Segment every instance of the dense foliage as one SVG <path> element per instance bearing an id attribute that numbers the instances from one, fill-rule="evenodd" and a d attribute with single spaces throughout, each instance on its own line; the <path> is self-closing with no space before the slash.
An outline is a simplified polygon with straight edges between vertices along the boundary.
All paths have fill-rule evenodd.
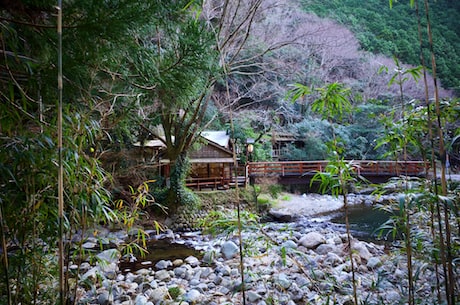
<path id="1" fill-rule="evenodd" d="M 387 1 L 372 0 L 368 1 L 350 0 L 319 1 L 315 0 L 302 0 L 302 5 L 305 10 L 313 12 L 323 17 L 329 17 L 351 28 L 360 42 L 361 47 L 365 50 L 390 56 L 396 56 L 403 61 L 415 65 L 420 64 L 418 33 L 414 8 L 409 6 L 409 1 L 395 1 L 391 10 Z M 430 9 L 430 20 L 432 24 L 434 45 L 439 76 L 445 88 L 460 90 L 460 81 L 458 77 L 460 73 L 460 52 L 458 47 L 460 43 L 460 5 L 459 1 L 443 0 L 429 1 Z M 423 18 L 422 28 L 426 34 L 426 18 Z M 425 50 L 424 55 L 429 63 L 430 53 Z M 419 7 L 423 7 L 422 2 Z M 422 18 L 424 13 L 421 11 Z"/>
<path id="2" fill-rule="evenodd" d="M 172 88 L 178 93 L 199 95 L 203 91 L 196 84 L 202 80 L 197 74 L 198 69 L 209 71 L 209 66 L 197 61 L 200 57 L 207 61 L 214 60 L 204 51 L 206 36 L 210 37 L 186 7 L 193 7 L 189 1 L 166 2 L 162 1 L 134 2 L 130 1 L 63 1 L 62 52 L 59 47 L 55 1 L 26 1 L 2 3 L 0 7 L 0 68 L 0 165 L 1 207 L 0 214 L 2 246 L 2 259 L 1 304 L 56 304 L 58 295 L 56 244 L 58 240 L 64 240 L 65 252 L 58 255 L 67 257 L 66 264 L 81 263 L 89 254 L 82 247 L 88 237 L 98 238 L 96 226 L 106 222 L 132 225 L 133 214 L 138 214 L 137 206 L 151 203 L 148 193 L 134 191 L 116 205 L 112 201 L 112 176 L 103 168 L 101 158 L 125 144 L 131 142 L 139 129 L 134 124 L 145 106 L 153 106 L 156 96 L 147 97 L 145 93 L 151 86 L 160 88 L 164 95 L 162 102 L 170 109 L 164 98 L 174 98 L 174 92 L 164 90 Z M 57 138 L 58 124 L 57 115 L 59 54 L 62 54 L 63 78 L 63 142 L 62 159 L 58 155 Z M 57 202 L 59 165 L 62 160 L 64 173 L 64 236 L 59 232 Z M 156 46 L 154 38 L 160 39 L 160 34 L 165 43 L 160 50 L 149 46 Z M 67 297 L 71 300 L 74 287 L 67 286 Z M 177 36 L 186 37 L 187 41 L 178 41 Z M 186 102 L 176 94 L 178 103 Z M 185 71 L 184 66 L 197 68 Z M 185 55 L 175 59 L 178 53 Z"/>

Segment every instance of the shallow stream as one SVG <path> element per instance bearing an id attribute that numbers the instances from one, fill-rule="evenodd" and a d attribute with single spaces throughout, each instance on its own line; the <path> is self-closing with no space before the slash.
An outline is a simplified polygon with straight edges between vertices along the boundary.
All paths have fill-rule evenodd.
<path id="1" fill-rule="evenodd" d="M 202 257 L 203 253 L 200 249 L 205 242 L 199 232 L 185 233 L 175 240 L 166 239 L 155 239 L 147 242 L 148 253 L 143 257 L 131 262 L 127 261 L 121 262 L 120 269 L 124 272 L 153 267 L 159 260 L 167 260 L 184 259 L 189 256 Z M 349 207 L 349 218 L 350 228 L 354 237 L 364 241 L 379 243 L 386 242 L 378 237 L 378 228 L 389 219 L 389 215 L 368 205 L 357 204 Z M 345 215 L 343 211 L 336 211 L 317 217 L 310 218 L 306 217 L 298 220 L 295 225 L 298 227 L 305 227 L 330 225 L 334 226 L 336 230 L 345 232 Z"/>

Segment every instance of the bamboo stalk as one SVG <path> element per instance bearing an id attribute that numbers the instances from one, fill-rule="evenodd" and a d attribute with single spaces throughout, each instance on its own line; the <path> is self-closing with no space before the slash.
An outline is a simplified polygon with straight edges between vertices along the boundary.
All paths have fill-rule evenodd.
<path id="1" fill-rule="evenodd" d="M 9 271 L 8 254 L 6 240 L 5 229 L 4 231 L 3 213 L 2 204 L 0 204 L 0 229 L 1 239 L 3 251 L 3 264 L 5 275 L 5 281 L 7 293 L 7 299 L 8 305 L 12 305 L 11 287 L 10 286 Z"/>
<path id="2" fill-rule="evenodd" d="M 59 240 L 58 244 L 59 266 L 59 280 L 60 302 L 61 305 L 65 305 L 65 287 L 64 264 L 64 209 L 63 186 L 63 132 L 62 128 L 63 122 L 62 114 L 63 102 L 63 86 L 62 63 L 62 0 L 58 0 L 58 4 L 57 8 L 58 12 L 57 21 L 58 47 L 58 162 L 59 166 L 58 173 L 58 208 Z"/>
<path id="3" fill-rule="evenodd" d="M 446 171 L 445 157 L 446 151 L 444 146 L 443 129 L 441 119 L 439 95 L 437 79 L 436 60 L 434 51 L 434 47 L 429 12 L 429 7 L 428 0 L 424 0 L 426 18 L 427 22 L 427 29 L 430 49 L 432 70 L 434 86 L 435 100 L 437 123 L 439 142 L 439 153 L 442 161 L 441 164 L 441 188 L 443 197 L 447 195 Z M 451 238 L 451 232 L 449 218 L 449 208 L 446 202 L 444 200 L 444 226 L 446 238 L 445 255 L 446 260 L 444 264 L 447 269 L 447 273 L 445 274 L 446 282 L 446 296 L 448 305 L 452 305 L 455 303 L 454 278 L 452 263 Z M 442 217 L 441 216 L 438 208 L 438 217 Z M 437 220 L 441 223 L 441 218 Z M 440 231 L 440 235 L 442 236 L 442 231 Z"/>
<path id="4" fill-rule="evenodd" d="M 423 55 L 423 41 L 421 19 L 419 9 L 418 1 L 415 1 L 415 9 L 417 20 L 418 31 L 419 45 L 420 49 L 419 51 L 420 61 L 422 66 L 424 86 L 425 102 L 426 107 L 427 111 L 427 116 L 428 134 L 431 145 L 431 166 L 436 182 L 436 169 L 434 149 L 432 118 L 429 97 L 428 84 L 426 64 L 425 59 Z M 435 219 L 435 213 L 434 204 L 430 201 L 430 205 L 431 229 L 431 235 L 434 242 L 436 236 Z M 436 286 L 437 298 L 439 303 L 441 303 L 440 277 L 439 270 L 437 262 L 435 262 Z M 437 194 L 437 186 L 433 189 Z M 425 170 L 428 172 L 428 169 Z"/>

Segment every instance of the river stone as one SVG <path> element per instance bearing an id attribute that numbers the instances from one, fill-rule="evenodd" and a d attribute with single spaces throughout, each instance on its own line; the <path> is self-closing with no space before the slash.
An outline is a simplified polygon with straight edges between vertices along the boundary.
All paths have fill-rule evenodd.
<path id="1" fill-rule="evenodd" d="M 309 249 L 313 249 L 326 242 L 326 241 L 325 237 L 321 234 L 317 232 L 310 232 L 306 234 L 299 240 L 299 244 Z"/>
<path id="2" fill-rule="evenodd" d="M 248 291 L 247 294 L 247 300 L 252 304 L 254 302 L 258 301 L 263 298 L 262 297 L 261 295 L 253 291 Z"/>
<path id="3" fill-rule="evenodd" d="M 304 290 L 299 288 L 296 283 L 292 283 L 289 289 L 289 294 L 290 296 L 293 301 L 301 301 L 303 298 L 305 293 Z"/>
<path id="4" fill-rule="evenodd" d="M 288 277 L 285 273 L 281 273 L 276 277 L 275 282 L 284 289 L 288 289 L 291 285 L 291 282 Z"/>
<path id="5" fill-rule="evenodd" d="M 155 279 L 161 282 L 166 282 L 170 280 L 171 278 L 170 273 L 166 270 L 160 270 L 155 273 Z"/>
<path id="6" fill-rule="evenodd" d="M 335 251 L 337 247 L 331 244 L 320 244 L 315 250 L 316 253 L 320 255 L 327 255 L 327 254 Z"/>
<path id="7" fill-rule="evenodd" d="M 162 270 L 166 269 L 171 266 L 173 265 L 171 261 L 169 260 L 162 260 L 158 261 L 155 265 L 155 268 L 158 270 Z"/>
<path id="8" fill-rule="evenodd" d="M 358 253 L 360 258 L 366 260 L 366 261 L 370 259 L 372 256 L 365 244 L 366 243 L 360 242 L 355 240 L 352 244 L 352 249 Z"/>
<path id="9" fill-rule="evenodd" d="M 109 292 L 105 290 L 105 291 L 100 292 L 100 293 L 97 298 L 97 301 L 99 305 L 108 305 L 109 303 Z"/>
<path id="10" fill-rule="evenodd" d="M 137 297 L 135 299 L 135 305 L 146 305 L 148 300 L 144 295 L 137 295 Z"/>
<path id="11" fill-rule="evenodd" d="M 286 249 L 295 249 L 297 248 L 297 244 L 293 241 L 292 240 L 288 240 L 286 241 L 280 246 Z"/>
<path id="12" fill-rule="evenodd" d="M 97 275 L 100 274 L 100 269 L 98 267 L 94 267 L 90 269 L 81 276 L 81 281 L 84 281 L 88 279 L 93 280 L 93 281 L 97 279 Z"/>
<path id="13" fill-rule="evenodd" d="M 185 278 L 187 274 L 187 268 L 183 266 L 179 267 L 178 267 L 173 270 L 175 277 L 180 278 Z"/>
<path id="14" fill-rule="evenodd" d="M 294 220 L 294 216 L 292 213 L 292 212 L 286 210 L 276 209 L 273 208 L 268 211 L 269 215 L 274 219 L 281 222 L 290 222 Z"/>
<path id="15" fill-rule="evenodd" d="M 100 260 L 104 261 L 108 264 L 113 263 L 117 263 L 121 256 L 120 251 L 116 249 L 107 249 L 109 250 L 105 250 L 97 254 L 96 257 Z"/>
<path id="16" fill-rule="evenodd" d="M 112 279 L 115 279 L 117 275 L 118 267 L 118 261 L 121 256 L 120 252 L 116 249 L 108 249 L 96 255 L 99 261 L 98 266 L 101 272 L 103 272 L 105 277 Z"/>
<path id="17" fill-rule="evenodd" d="M 200 263 L 199 259 L 193 256 L 189 256 L 185 259 L 185 263 L 186 263 L 193 267 L 196 267 L 200 265 Z"/>
<path id="18" fill-rule="evenodd" d="M 194 303 L 198 302 L 202 298 L 202 294 L 196 289 L 191 289 L 191 290 L 185 293 L 184 296 L 184 300 L 188 302 Z"/>
<path id="19" fill-rule="evenodd" d="M 210 265 L 213 264 L 217 255 L 215 248 L 210 250 L 206 251 L 203 256 L 202 261 L 206 264 Z"/>
<path id="20" fill-rule="evenodd" d="M 230 275 L 231 269 L 229 266 L 221 264 L 220 263 L 217 267 L 216 265 L 215 271 L 218 275 L 219 274 L 223 276 L 227 276 Z"/>
<path id="21" fill-rule="evenodd" d="M 384 295 L 385 300 L 389 303 L 387 304 L 396 304 L 401 300 L 401 296 L 398 292 L 394 290 L 389 290 L 391 291 L 386 291 Z"/>
<path id="22" fill-rule="evenodd" d="M 161 303 L 166 299 L 167 299 L 169 294 L 168 289 L 166 286 L 160 286 L 159 288 L 153 289 L 149 296 L 149 299 L 154 303 Z"/>
<path id="23" fill-rule="evenodd" d="M 222 244 L 221 249 L 222 254 L 225 259 L 231 259 L 237 256 L 237 255 L 239 251 L 238 246 L 232 241 L 227 241 Z"/>
<path id="24" fill-rule="evenodd" d="M 339 256 L 336 254 L 332 252 L 328 252 L 330 253 L 327 253 L 325 260 L 324 258 L 324 263 L 331 266 L 336 266 L 343 263 L 343 259 Z"/>
<path id="25" fill-rule="evenodd" d="M 382 265 L 380 258 L 376 257 L 370 257 L 366 265 L 368 268 L 373 269 L 374 269 Z"/>
<path id="26" fill-rule="evenodd" d="M 209 276 L 213 273 L 213 269 L 209 267 L 205 267 L 207 268 L 202 268 L 201 271 L 200 278 L 204 278 L 205 279 L 209 278 Z"/>

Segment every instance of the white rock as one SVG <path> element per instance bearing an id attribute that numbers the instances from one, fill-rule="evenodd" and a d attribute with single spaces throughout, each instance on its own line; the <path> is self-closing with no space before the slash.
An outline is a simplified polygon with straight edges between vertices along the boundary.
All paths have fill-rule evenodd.
<path id="1" fill-rule="evenodd" d="M 366 260 L 366 261 L 370 259 L 372 256 L 368 249 L 367 248 L 365 243 L 354 240 L 356 241 L 352 242 L 352 249 L 356 251 L 359 255 L 360 258 Z"/>
<path id="2" fill-rule="evenodd" d="M 199 259 L 193 256 L 190 256 L 185 259 L 185 261 L 186 263 L 193 267 L 199 266 L 200 264 L 200 263 Z"/>
<path id="3" fill-rule="evenodd" d="M 247 300 L 251 303 L 258 301 L 262 299 L 262 296 L 259 294 L 253 291 L 248 291 L 247 294 Z"/>
<path id="4" fill-rule="evenodd" d="M 169 294 L 168 289 L 166 286 L 162 286 L 155 289 L 151 292 L 149 296 L 150 300 L 154 303 L 158 303 L 162 302 L 167 299 Z"/>
<path id="5" fill-rule="evenodd" d="M 162 270 L 167 269 L 167 268 L 172 266 L 173 265 L 171 261 L 169 260 L 162 260 L 158 261 L 155 265 L 155 268 L 158 270 Z"/>
<path id="6" fill-rule="evenodd" d="M 201 300 L 202 299 L 202 295 L 199 291 L 195 289 L 191 289 L 191 290 L 185 293 L 184 296 L 184 300 L 188 302 L 195 303 Z"/>
<path id="7" fill-rule="evenodd" d="M 373 269 L 374 269 L 382 265 L 380 258 L 376 257 L 370 257 L 366 265 L 368 268 Z"/>
<path id="8" fill-rule="evenodd" d="M 135 299 L 135 305 L 146 305 L 148 300 L 144 295 L 138 295 Z"/>
<path id="9" fill-rule="evenodd" d="M 171 279 L 171 275 L 170 275 L 169 271 L 165 270 L 160 270 L 155 273 L 155 279 L 161 282 L 165 281 L 169 281 Z"/>
<path id="10" fill-rule="evenodd" d="M 316 232 L 310 232 L 305 235 L 299 240 L 299 244 L 309 249 L 313 249 L 315 248 L 321 244 L 325 243 L 326 241 L 325 237 L 321 234 Z"/>

